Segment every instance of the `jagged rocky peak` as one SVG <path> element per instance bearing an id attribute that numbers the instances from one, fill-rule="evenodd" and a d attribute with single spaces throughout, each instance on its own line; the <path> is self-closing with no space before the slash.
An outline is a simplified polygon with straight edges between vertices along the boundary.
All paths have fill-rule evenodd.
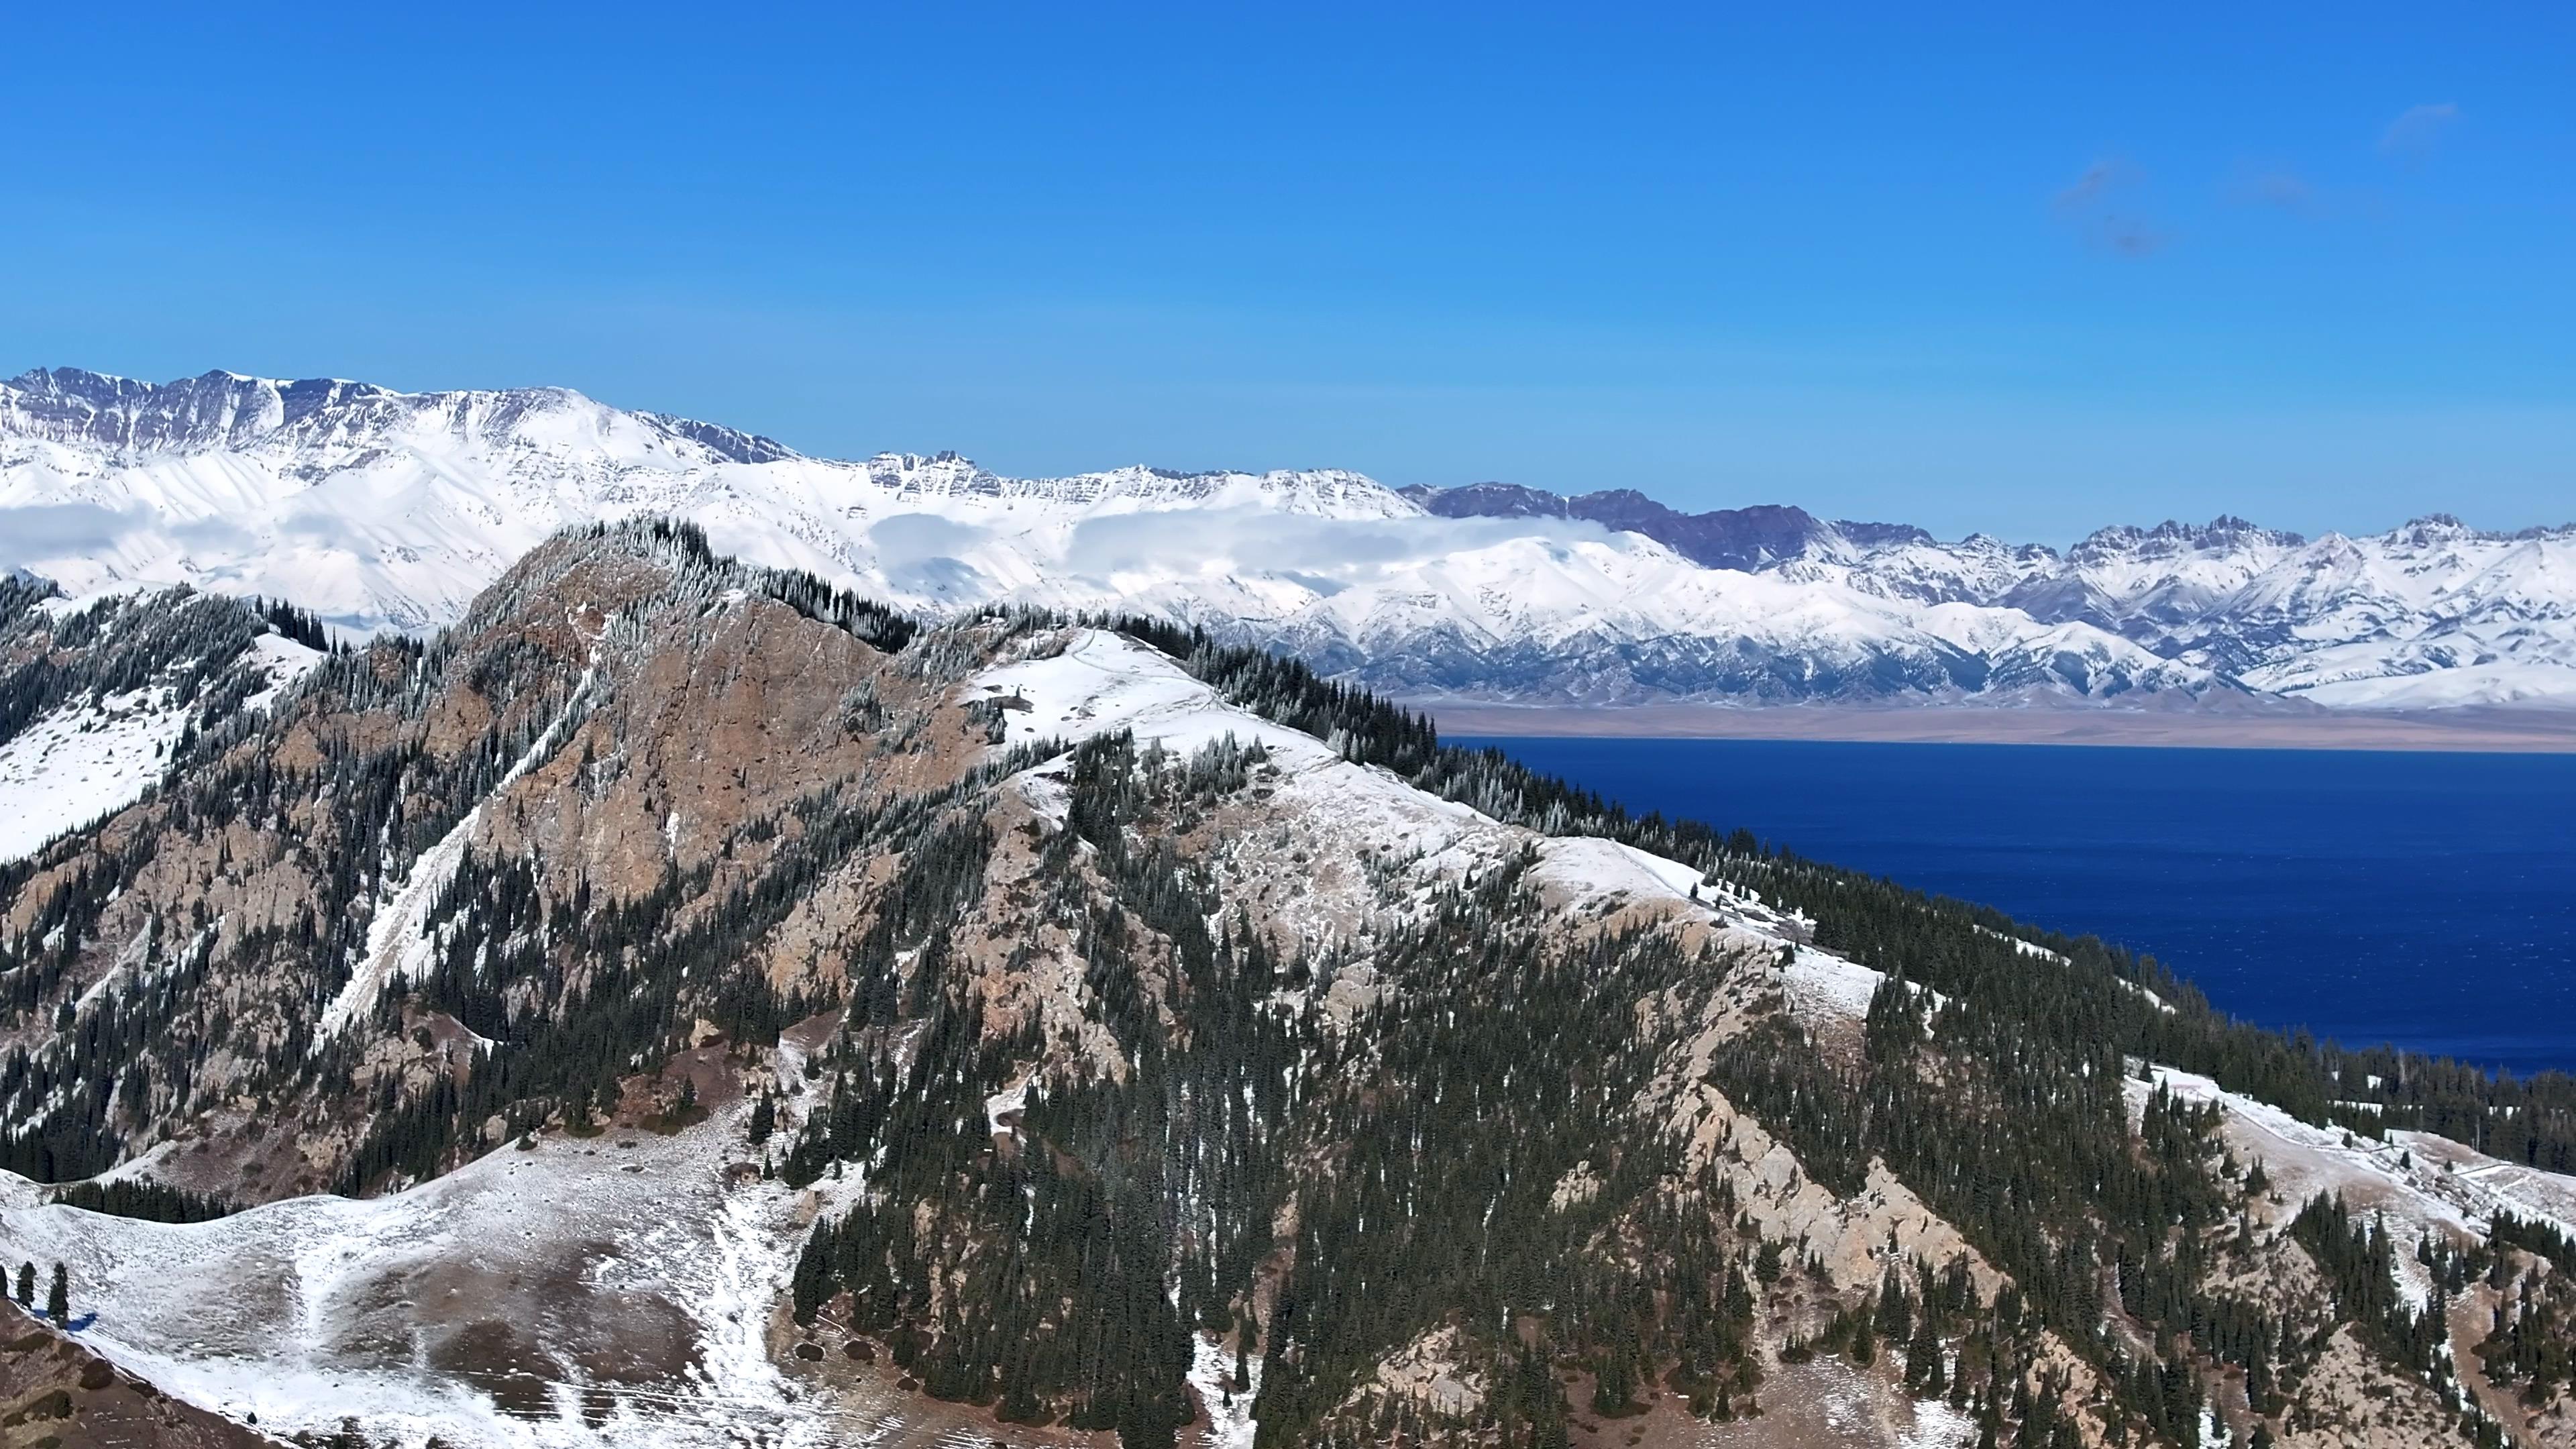
<path id="1" fill-rule="evenodd" d="M 2222 552 L 2249 547 L 2283 550 L 2297 548 L 2307 542 L 2302 535 L 2263 527 L 2233 515 L 2221 515 L 2200 526 L 2168 519 L 2149 530 L 2132 525 L 2116 525 L 2097 530 L 2078 543 L 2067 557 L 2078 564 L 2115 558 L 2170 557 L 2188 553 Z"/>
<path id="2" fill-rule="evenodd" d="M 22 437 L 129 458 L 226 452 L 311 453 L 315 459 L 348 456 L 401 434 L 435 432 L 463 443 L 506 439 L 533 419 L 554 414 L 614 415 L 668 436 L 687 436 L 653 415 L 616 413 L 567 388 L 536 388 L 410 393 L 333 377 L 285 380 L 218 371 L 160 384 L 71 369 L 33 370 L 0 386 L 0 437 Z M 730 429 L 708 429 L 732 446 L 744 446 Z"/>
<path id="3" fill-rule="evenodd" d="M 1837 540 L 1831 530 L 1803 509 L 1790 505 L 1757 505 L 1692 514 L 1682 514 L 1630 488 L 1584 495 L 1571 503 L 1574 513 L 1608 527 L 1638 532 L 1657 539 L 1703 567 L 1752 571 L 1779 562 L 1831 551 Z"/>
<path id="4" fill-rule="evenodd" d="M 1521 485 L 1487 481 L 1445 489 L 1416 484 L 1398 491 L 1429 513 L 1437 517 L 1544 518 L 1567 516 L 1567 499 L 1562 495 Z"/>
<path id="5" fill-rule="evenodd" d="M 1603 490 L 1577 495 L 1563 495 L 1519 485 L 1489 482 L 1447 489 L 1413 486 L 1402 493 L 1437 517 L 1570 518 L 1649 537 L 1704 567 L 1749 571 L 1833 549 L 1842 536 L 1796 506 L 1760 505 L 1690 514 L 1678 511 L 1631 487 Z M 1891 538 L 1901 531 L 1896 525 L 1863 525 L 1861 529 L 1884 529 Z"/>
<path id="6" fill-rule="evenodd" d="M 386 395 L 370 385 L 323 379 L 286 382 L 223 371 L 157 384 L 70 368 L 33 370 L 0 385 L 0 429 L 13 434 L 128 453 L 187 452 L 246 446 L 298 418 L 348 398 Z"/>
<path id="7" fill-rule="evenodd" d="M 1909 545 L 1932 545 L 1939 542 L 1930 531 L 1914 525 L 1840 519 L 1833 521 L 1832 527 L 1844 537 L 1862 548 L 1869 549 Z"/>
<path id="8" fill-rule="evenodd" d="M 2415 517 L 2389 532 L 2386 537 L 2396 546 L 2414 549 L 2431 548 L 2462 541 L 2493 541 L 2507 536 L 2473 528 L 2455 515 L 2445 512 L 2434 512 Z"/>

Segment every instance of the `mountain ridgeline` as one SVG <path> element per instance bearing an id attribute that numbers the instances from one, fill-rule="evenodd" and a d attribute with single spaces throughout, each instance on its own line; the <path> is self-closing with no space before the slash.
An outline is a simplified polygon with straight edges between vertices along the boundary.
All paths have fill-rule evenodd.
<path id="1" fill-rule="evenodd" d="M 1201 1443 L 1241 1407 L 1258 1445 L 1565 1445 L 1723 1423 L 1797 1443 L 1802 1405 L 1857 1393 L 1889 1435 L 1968 1445 L 2545 1443 L 2570 1423 L 2571 1261 L 2553 1174 L 2576 1174 L 2576 1085 L 2277 1035 L 2230 1020 L 2153 961 L 1770 848 L 1741 832 L 1627 812 L 1494 753 L 1443 746 L 1427 719 L 1294 661 L 1163 620 L 992 607 L 925 624 L 812 577 L 721 557 L 694 526 L 656 519 L 575 529 L 540 545 L 436 637 L 324 652 L 261 708 L 211 713 L 176 741 L 142 797 L 0 869 L 0 1164 L 31 1183 L 0 1237 L 77 1259 L 114 1315 L 136 1303 L 151 1243 L 269 1241 L 330 1191 L 390 1215 L 545 1171 L 585 1186 L 510 1201 L 531 1238 L 669 1142 L 704 1189 L 654 1222 L 565 1228 L 567 1284 L 656 1251 L 738 1266 L 774 1242 L 778 1271 L 700 1322 L 673 1266 L 584 1322 L 598 1353 L 427 1292 L 446 1257 L 380 1279 L 337 1267 L 242 1355 L 368 1389 L 265 1407 L 262 1423 L 403 1439 L 391 1404 L 418 1385 L 620 1443 L 721 1441 L 674 1407 L 718 1377 L 735 1414 L 775 1379 L 777 1443 L 826 1442 L 859 1411 L 1016 1442 Z M 66 634 L 202 605 L 166 596 L 21 617 Z M 133 1309 L 115 1332 L 139 1374 L 203 1351 Z M 343 1301 L 369 1325 L 300 1338 Z M 728 1320 L 752 1324 L 749 1357 L 713 1349 Z M 234 630 L 301 630 L 246 609 Z"/>
<path id="2" fill-rule="evenodd" d="M 1006 478 L 951 452 L 831 460 L 719 424 L 613 408 L 561 388 L 406 393 L 342 379 L 283 381 L 216 372 L 161 385 L 55 368 L 0 382 L 0 567 L 26 567 L 78 597 L 143 584 L 285 595 L 340 626 L 425 633 L 454 622 L 507 566 L 560 528 L 647 514 L 691 519 L 733 554 L 814 574 L 927 618 L 997 606 L 1144 614 L 1298 657 L 1338 679 L 1407 699 L 1533 704 L 1778 703 L 2144 707 L 2230 713 L 2564 705 L 2576 694 L 2576 523 L 2487 532 L 2434 513 L 2381 533 L 2309 539 L 2224 516 L 2202 525 L 2102 528 L 2066 550 L 1977 534 L 1947 542 L 1904 522 L 1826 521 L 1785 503 L 1685 512 L 1624 484 L 1568 495 L 1503 483 L 1390 489 L 1354 471 L 1125 468 L 1052 479 Z"/>

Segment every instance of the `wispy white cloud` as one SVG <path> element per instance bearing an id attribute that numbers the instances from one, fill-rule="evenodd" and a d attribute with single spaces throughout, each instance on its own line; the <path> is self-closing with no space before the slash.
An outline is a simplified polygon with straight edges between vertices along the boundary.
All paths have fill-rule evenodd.
<path id="1" fill-rule="evenodd" d="M 0 567 L 27 565 L 57 558 L 107 552 L 144 522 L 134 515 L 90 503 L 64 503 L 0 508 Z"/>
<path id="2" fill-rule="evenodd" d="M 2442 137 L 2462 116 L 2456 102 L 2420 103 L 2405 109 L 2383 132 L 2379 145 L 2382 153 L 2408 160 L 2419 160 L 2432 153 Z"/>
<path id="3" fill-rule="evenodd" d="M 1246 504 L 1111 513 L 1083 519 L 1066 534 L 987 527 L 927 513 L 895 515 L 874 522 L 864 535 L 876 573 L 897 591 L 933 598 L 973 600 L 1009 592 L 1032 577 L 1084 580 L 1097 587 L 1146 588 L 1183 581 L 1280 579 L 1321 596 L 1394 578 L 1458 554 L 1536 537 L 1556 543 L 1607 542 L 1624 549 L 1658 549 L 1662 546 L 1582 520 L 1412 517 L 1325 518 Z"/>
<path id="4" fill-rule="evenodd" d="M 1614 538 L 1597 524 L 1575 520 L 1470 518 L 1335 519 L 1248 507 L 1144 512 L 1091 518 L 1075 528 L 1064 561 L 1074 571 L 1097 577 L 1119 574 L 1261 573 L 1331 581 L 1345 586 L 1380 579 L 1451 554 L 1538 535 L 1570 542 Z"/>
<path id="5" fill-rule="evenodd" d="M 2170 234 L 2147 218 L 2135 200 L 2142 178 L 2137 169 L 2117 157 L 2096 160 L 2071 183 L 2060 189 L 2052 200 L 2052 210 L 2090 246 L 2125 258 L 2142 259 L 2164 249 L 2171 242 Z"/>
<path id="6" fill-rule="evenodd" d="M 2320 190 L 2304 177 L 2286 168 L 2272 167 L 2243 173 L 2229 188 L 2230 198 L 2242 204 L 2263 206 L 2302 215 L 2315 214 L 2321 203 Z"/>

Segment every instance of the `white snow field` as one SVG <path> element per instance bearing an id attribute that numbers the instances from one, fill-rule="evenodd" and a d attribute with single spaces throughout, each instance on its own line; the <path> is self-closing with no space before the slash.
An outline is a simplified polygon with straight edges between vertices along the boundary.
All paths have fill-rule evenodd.
<path id="1" fill-rule="evenodd" d="M 1252 1449 L 1257 1426 L 1251 1411 L 1260 1384 L 1261 1360 L 1257 1353 L 1248 1356 L 1245 1365 L 1248 1387 L 1239 1391 L 1233 1389 L 1234 1359 L 1217 1342 L 1202 1336 L 1195 1340 L 1193 1363 L 1187 1377 L 1209 1420 L 1199 1440 L 1202 1449 Z"/>
<path id="2" fill-rule="evenodd" d="M 183 732 L 191 710 L 168 702 L 166 690 L 152 687 L 104 700 L 98 709 L 72 705 L 49 714 L 0 747 L 0 861 L 27 856 L 54 838 L 133 802 L 161 776 L 170 749 Z"/>

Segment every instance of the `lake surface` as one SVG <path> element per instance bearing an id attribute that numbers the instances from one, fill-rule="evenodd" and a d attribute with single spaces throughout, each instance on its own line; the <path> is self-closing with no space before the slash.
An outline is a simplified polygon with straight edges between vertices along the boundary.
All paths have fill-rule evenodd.
<path id="1" fill-rule="evenodd" d="M 1798 853 L 1999 908 L 2025 921 L 2073 934 L 2091 933 L 2159 958 L 2235 1016 L 2360 1045 L 2384 1042 L 2515 1071 L 2576 1070 L 2576 756 L 1633 739 L 1459 739 L 1456 743 L 1494 746 L 1629 806 L 1751 831 Z"/>

